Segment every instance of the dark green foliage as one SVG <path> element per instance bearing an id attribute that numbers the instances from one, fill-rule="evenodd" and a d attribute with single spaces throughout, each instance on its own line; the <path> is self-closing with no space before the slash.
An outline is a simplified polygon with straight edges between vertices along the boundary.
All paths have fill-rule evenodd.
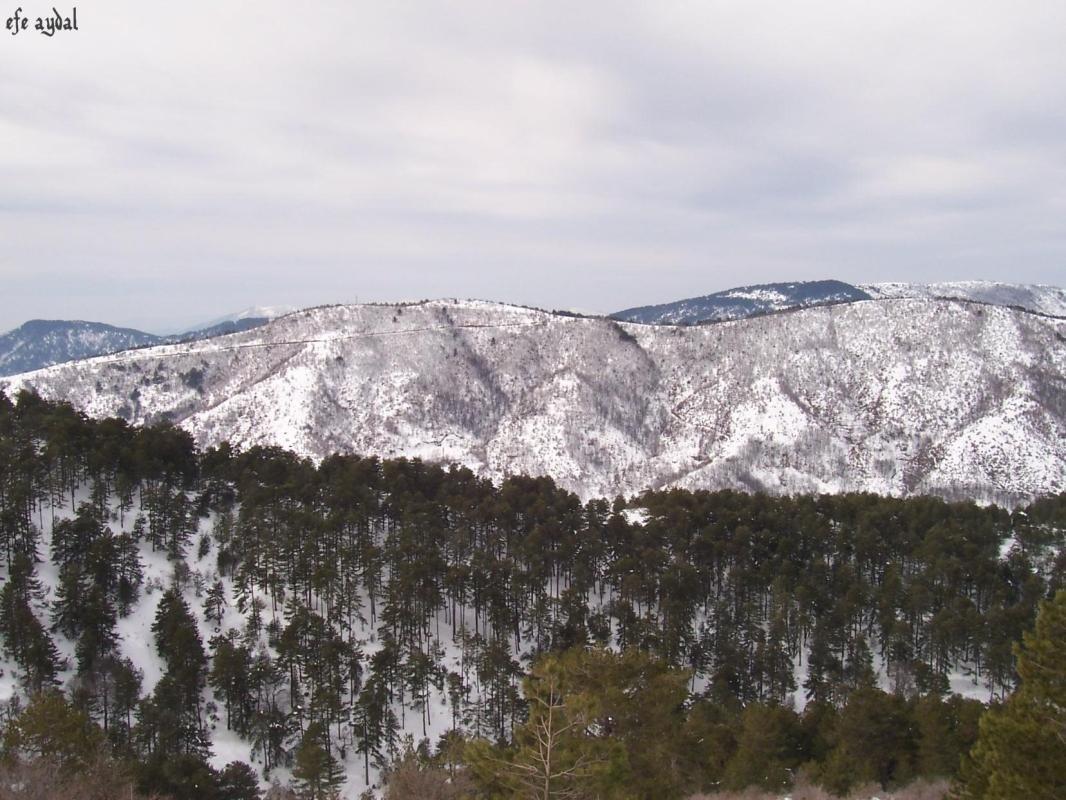
<path id="1" fill-rule="evenodd" d="M 961 759 L 972 747 L 978 735 L 978 722 L 986 707 L 978 701 L 952 696 L 946 699 L 933 695 L 916 699 L 912 712 L 914 729 L 917 735 L 916 772 L 925 777 L 951 777 L 958 771 Z"/>
<path id="2" fill-rule="evenodd" d="M 216 636 L 211 641 L 213 656 L 209 682 L 216 693 L 225 703 L 227 728 L 246 734 L 251 723 L 255 702 L 254 691 L 255 674 L 253 670 L 253 656 L 249 647 L 240 642 L 236 631 L 231 630 L 226 636 Z"/>
<path id="3" fill-rule="evenodd" d="M 359 694 L 353 706 L 351 723 L 356 752 L 363 756 L 365 780 L 369 780 L 369 770 L 371 765 L 380 766 L 387 764 L 396 749 L 399 727 L 399 722 L 390 704 L 387 685 L 375 674 Z"/>
<path id="4" fill-rule="evenodd" d="M 261 796 L 256 775 L 249 765 L 241 761 L 236 761 L 228 763 L 218 775 L 218 800 L 258 800 Z"/>
<path id="5" fill-rule="evenodd" d="M 158 653 L 165 663 L 165 671 L 151 698 L 142 701 L 138 714 L 143 747 L 147 752 L 166 756 L 181 755 L 202 756 L 208 748 L 202 704 L 202 692 L 206 685 L 208 660 L 193 616 L 186 602 L 174 589 L 166 591 L 160 601 L 152 628 Z"/>
<path id="6" fill-rule="evenodd" d="M 74 703 L 92 717 L 103 729 L 116 752 L 127 753 L 132 752 L 134 714 L 141 696 L 142 674 L 128 658 L 122 659 L 112 655 L 99 659 L 92 670 L 80 673 L 72 688 L 72 699 Z"/>
<path id="7" fill-rule="evenodd" d="M 863 495 L 783 498 L 727 492 L 652 491 L 634 500 L 580 500 L 545 478 L 511 477 L 496 487 L 463 468 L 337 455 L 317 465 L 278 448 L 220 446 L 198 454 L 189 435 L 169 425 L 135 429 L 119 421 L 92 422 L 69 407 L 22 393 L 14 404 L 0 397 L 0 557 L 10 578 L 0 589 L 0 635 L 27 688 L 46 688 L 57 679 L 56 649 L 37 616 L 48 612 L 33 574 L 41 536 L 54 518 L 50 551 L 61 576 L 51 610 L 55 632 L 74 640 L 78 671 L 70 686 L 73 704 L 102 726 L 113 746 L 144 761 L 153 786 L 190 791 L 174 764 L 194 765 L 206 752 L 210 720 L 203 693 L 209 684 L 229 727 L 248 737 L 266 769 L 356 754 L 367 773 L 397 756 L 399 729 L 428 731 L 438 713 L 467 733 L 506 743 L 530 721 L 522 686 L 534 658 L 605 645 L 626 653 L 618 664 L 586 654 L 567 667 L 576 695 L 615 710 L 591 719 L 590 737 L 610 736 L 611 767 L 627 774 L 631 795 L 668 797 L 725 785 L 778 787 L 802 764 L 838 789 L 864 778 L 895 785 L 913 774 L 948 775 L 975 735 L 975 706 L 946 696 L 948 672 L 963 669 L 1002 696 L 1016 685 L 1012 644 L 1032 624 L 1038 603 L 1063 584 L 1066 498 L 1047 498 L 1014 513 L 928 498 L 902 500 Z M 141 545 L 164 551 L 173 561 L 174 583 L 161 599 L 153 631 L 166 671 L 150 696 L 140 700 L 137 675 L 121 657 L 115 623 L 142 595 Z M 184 556 L 194 540 L 230 585 L 198 577 Z M 193 607 L 215 628 L 209 659 L 187 600 L 194 590 L 207 592 Z M 873 663 L 884 664 L 894 697 L 874 690 Z M 220 632 L 228 601 L 245 619 L 239 630 Z M 802 690 L 811 701 L 801 717 L 788 710 L 789 698 Z M 459 665 L 442 662 L 448 636 L 462 656 Z M 629 706 L 622 686 L 659 700 Z M 809 676 L 801 688 L 793 676 L 801 659 Z M 868 752 L 851 745 L 858 736 L 874 743 Z"/>
<path id="8" fill-rule="evenodd" d="M 58 691 L 50 690 L 33 696 L 26 708 L 6 726 L 3 732 L 3 747 L 6 758 L 29 759 L 44 759 L 63 771 L 69 773 L 85 769 L 96 757 L 103 741 L 102 732 L 83 713 L 72 707 Z"/>
<path id="9" fill-rule="evenodd" d="M 33 601 L 39 601 L 42 591 L 31 561 L 25 554 L 19 553 L 14 558 L 11 564 L 7 583 L 0 589 L 0 636 L 3 640 L 4 653 L 15 661 L 23 671 L 23 685 L 30 694 L 36 694 L 54 686 L 59 665 L 59 655 L 54 643 L 32 609 Z"/>
<path id="10" fill-rule="evenodd" d="M 1037 619 L 1034 631 L 1025 634 L 1024 641 L 1016 650 L 1021 686 L 1000 708 L 990 710 L 981 720 L 978 740 L 965 767 L 959 794 L 968 800 L 1007 800 L 1011 798 L 1030 798 L 1034 800 L 1052 800 L 1066 796 L 1066 590 L 1058 592 L 1053 600 L 1044 604 Z"/>
<path id="11" fill-rule="evenodd" d="M 332 754 L 326 731 L 322 724 L 317 722 L 311 724 L 304 734 L 295 755 L 293 774 L 299 797 L 305 800 L 328 800 L 334 797 L 337 790 L 344 781 L 343 771 Z"/>
<path id="12" fill-rule="evenodd" d="M 136 766 L 138 789 L 147 794 L 156 794 L 178 800 L 221 800 L 219 781 L 219 774 L 200 755 L 188 753 L 167 755 L 157 752 Z"/>
<path id="13" fill-rule="evenodd" d="M 467 747 L 466 758 L 478 782 L 492 793 L 512 797 L 531 797 L 546 800 L 555 797 L 619 797 L 625 779 L 633 776 L 626 766 L 626 754 L 620 739 L 610 728 L 612 721 L 610 707 L 588 692 L 583 679 L 571 681 L 573 668 L 580 668 L 580 654 L 575 652 L 568 665 L 563 658 L 548 655 L 535 662 L 523 685 L 523 694 L 529 708 L 528 720 L 516 729 L 513 743 L 508 747 L 494 747 L 486 740 L 477 740 Z"/>
<path id="14" fill-rule="evenodd" d="M 834 726 L 830 739 L 831 749 L 819 772 L 819 781 L 836 794 L 843 795 L 854 786 L 869 783 L 876 783 L 885 788 L 904 785 L 915 778 L 914 764 L 916 745 L 909 710 L 902 699 L 873 688 L 862 688 L 851 693 Z"/>
<path id="15" fill-rule="evenodd" d="M 592 715 L 592 729 L 602 738 L 608 738 L 621 745 L 628 773 L 624 781 L 629 790 L 641 796 L 676 796 L 684 791 L 686 780 L 677 754 L 689 747 L 684 726 L 689 674 L 637 649 L 618 654 L 602 649 L 574 649 L 560 656 L 564 690 L 583 697 Z"/>
<path id="16" fill-rule="evenodd" d="M 204 612 L 206 620 L 213 621 L 216 625 L 220 624 L 227 604 L 224 587 L 222 581 L 217 581 L 208 589 L 204 605 Z"/>
<path id="17" fill-rule="evenodd" d="M 791 785 L 794 771 L 799 765 L 804 748 L 799 719 L 790 709 L 772 705 L 752 704 L 741 713 L 736 749 L 725 768 L 722 783 L 728 789 L 742 789 L 749 786 L 757 786 L 767 790 L 782 790 Z"/>

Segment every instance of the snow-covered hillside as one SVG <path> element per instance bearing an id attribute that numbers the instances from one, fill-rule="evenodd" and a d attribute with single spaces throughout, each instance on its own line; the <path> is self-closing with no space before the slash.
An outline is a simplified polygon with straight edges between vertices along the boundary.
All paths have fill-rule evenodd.
<path id="1" fill-rule="evenodd" d="M 901 283 L 884 283 L 860 286 L 873 298 L 946 298 L 968 300 L 994 305 L 1022 308 L 1039 313 L 1053 316 L 1066 317 L 1066 289 L 1054 286 L 1013 284 L 982 281 L 962 281 L 925 284 Z"/>
<path id="2" fill-rule="evenodd" d="M 48 399 L 66 399 L 93 416 L 118 415 L 136 422 L 166 418 L 182 424 L 205 446 L 227 439 L 241 446 L 272 443 L 315 458 L 342 451 L 458 462 L 495 479 L 511 473 L 546 474 L 583 496 L 629 494 L 651 487 L 732 488 L 778 492 L 872 491 L 892 495 L 934 493 L 1006 502 L 1066 487 L 1066 322 L 1004 308 L 931 298 L 856 302 L 692 328 L 635 325 L 477 302 L 438 301 L 406 306 L 335 306 L 296 312 L 258 329 L 204 342 L 157 347 L 58 366 L 0 381 L 7 394 L 30 386 Z"/>
<path id="3" fill-rule="evenodd" d="M 217 336 L 246 331 L 264 324 L 269 321 L 296 311 L 294 306 L 254 306 L 204 323 L 182 333 L 173 334 L 160 343 L 171 343 L 210 338 Z"/>
<path id="4" fill-rule="evenodd" d="M 870 299 L 870 295 L 857 287 L 835 280 L 824 280 L 790 283 L 777 283 L 739 287 L 704 296 L 663 304 L 627 309 L 610 315 L 614 318 L 622 321 L 673 325 L 732 320 L 789 309 Z"/>
<path id="5" fill-rule="evenodd" d="M 128 328 L 120 328 L 100 322 L 56 320 L 32 320 L 0 336 L 0 376 L 12 375 L 53 365 L 139 347 L 201 340 L 223 335 L 250 330 L 293 310 L 288 307 L 255 307 L 214 321 L 185 332 L 166 336 L 162 336 Z"/>
<path id="6" fill-rule="evenodd" d="M 101 323 L 84 321 L 32 320 L 0 336 L 0 375 L 10 375 L 68 361 L 161 342 L 160 337 L 132 329 L 119 328 Z"/>

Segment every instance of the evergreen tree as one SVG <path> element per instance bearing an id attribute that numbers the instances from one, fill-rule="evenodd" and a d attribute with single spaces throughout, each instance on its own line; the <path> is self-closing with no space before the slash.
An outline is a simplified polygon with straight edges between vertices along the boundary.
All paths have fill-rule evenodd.
<path id="1" fill-rule="evenodd" d="M 321 723 L 315 722 L 310 725 L 304 734 L 296 751 L 293 772 L 293 778 L 301 800 L 334 800 L 339 794 L 339 788 L 345 780 L 343 770 L 331 752 L 325 728 Z"/>
<path id="2" fill-rule="evenodd" d="M 108 724 L 106 729 L 110 740 L 118 751 L 129 751 L 132 746 L 134 715 L 141 697 L 143 674 L 129 658 L 113 659 L 108 662 L 110 693 L 109 701 L 104 697 L 104 708 L 111 708 L 107 714 Z"/>
<path id="3" fill-rule="evenodd" d="M 977 737 L 979 720 L 985 708 L 979 701 L 963 698 L 956 695 L 945 700 L 935 695 L 927 695 L 916 700 L 913 705 L 912 715 L 918 736 L 918 747 L 916 755 L 916 771 L 919 776 L 930 778 L 950 778 L 956 774 L 962 758 L 973 746 Z"/>
<path id="4" fill-rule="evenodd" d="M 202 755 L 187 753 L 166 755 L 161 753 L 157 753 L 137 764 L 136 768 L 139 788 L 146 793 L 167 797 L 173 800 L 219 800 L 219 775 L 207 762 Z"/>
<path id="5" fill-rule="evenodd" d="M 202 712 L 202 692 L 206 685 L 207 659 L 195 620 L 186 602 L 175 589 L 165 591 L 160 600 L 152 627 L 157 651 L 166 666 L 166 670 L 156 687 L 147 715 L 149 726 L 145 731 L 154 743 L 153 750 L 163 753 L 202 756 L 207 750 L 206 732 Z"/>
<path id="6" fill-rule="evenodd" d="M 387 685 L 380 674 L 373 674 L 364 686 L 353 706 L 351 725 L 356 744 L 356 752 L 363 756 L 364 764 L 364 781 L 369 782 L 369 765 L 383 766 L 387 761 L 386 756 L 393 751 L 398 733 L 399 723 L 391 707 Z"/>
<path id="7" fill-rule="evenodd" d="M 820 782 L 831 791 L 842 796 L 855 785 L 874 782 L 884 788 L 903 785 L 914 778 L 915 743 L 906 707 L 901 699 L 872 688 L 862 688 L 852 693 L 840 714 L 831 736 L 832 747 L 822 767 L 819 777 Z"/>
<path id="8" fill-rule="evenodd" d="M 204 604 L 204 609 L 205 619 L 219 625 L 224 614 L 224 610 L 227 604 L 224 585 L 220 579 L 213 583 L 207 592 Z"/>
<path id="9" fill-rule="evenodd" d="M 740 790 L 752 785 L 771 791 L 780 791 L 791 785 L 794 769 L 799 765 L 802 754 L 800 743 L 801 738 L 798 719 L 792 711 L 784 707 L 753 704 L 745 708 L 741 717 L 741 727 L 736 751 L 726 766 L 723 783 L 726 788 Z"/>
<path id="10" fill-rule="evenodd" d="M 260 800 L 261 794 L 255 773 L 249 765 L 242 761 L 234 761 L 227 764 L 219 774 L 218 779 L 218 800 Z"/>
<path id="11" fill-rule="evenodd" d="M 31 604 L 43 594 L 32 563 L 26 554 L 19 553 L 15 555 L 12 561 L 8 580 L 0 591 L 0 635 L 3 641 L 4 652 L 17 663 L 23 672 L 22 678 L 25 686 L 32 695 L 55 685 L 60 659 L 59 653 L 54 643 L 34 613 Z"/>
<path id="12" fill-rule="evenodd" d="M 222 696 L 226 709 L 226 721 L 227 729 L 232 729 L 242 733 L 246 732 L 250 722 L 254 699 L 252 695 L 254 675 L 253 670 L 253 658 L 250 648 L 238 641 L 238 632 L 232 629 L 226 636 L 216 636 L 210 641 L 214 652 L 209 679 L 210 684 L 218 696 Z"/>
<path id="13" fill-rule="evenodd" d="M 592 730 L 595 718 L 594 705 L 586 695 L 575 691 L 567 692 L 563 666 L 555 656 L 546 656 L 535 664 L 523 684 L 523 692 L 529 707 L 529 719 L 515 731 L 514 748 L 506 750 L 495 749 L 483 740 L 472 743 L 468 757 L 472 768 L 483 782 L 500 784 L 512 797 L 531 797 L 546 800 L 557 797 L 609 796 L 619 791 L 619 781 L 625 773 L 623 766 L 625 755 L 618 742 L 596 736 Z"/>
<path id="14" fill-rule="evenodd" d="M 64 771 L 71 772 L 85 769 L 96 756 L 103 741 L 102 732 L 81 712 L 73 708 L 58 691 L 52 690 L 35 695 L 19 715 L 9 722 L 3 733 L 4 751 L 26 759 L 45 759 Z"/>
<path id="15" fill-rule="evenodd" d="M 1021 686 L 1001 708 L 989 710 L 981 720 L 979 738 L 965 767 L 958 794 L 969 800 L 1006 800 L 1016 798 L 1036 800 L 1052 800 L 1066 796 L 1066 589 L 1041 606 L 1034 631 L 1025 634 L 1022 644 L 1015 647 Z"/>
<path id="16" fill-rule="evenodd" d="M 621 746 L 627 773 L 625 781 L 628 791 L 643 797 L 681 795 L 685 782 L 677 754 L 689 745 L 684 740 L 684 705 L 687 695 L 688 674 L 670 666 L 668 662 L 636 649 L 615 653 L 601 648 L 589 649 L 576 648 L 559 656 L 563 689 L 568 697 L 579 698 L 593 715 L 593 723 L 587 730 L 598 738 L 601 745 L 607 742 Z"/>

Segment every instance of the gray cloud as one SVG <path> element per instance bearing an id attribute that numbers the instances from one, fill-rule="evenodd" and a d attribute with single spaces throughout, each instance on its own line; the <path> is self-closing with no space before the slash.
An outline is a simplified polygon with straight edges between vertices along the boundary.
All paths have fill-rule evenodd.
<path id="1" fill-rule="evenodd" d="M 452 295 L 607 311 L 759 281 L 827 277 L 854 281 L 984 279 L 1061 284 L 1066 251 L 1066 59 L 1060 41 L 1066 10 L 1061 2 L 992 2 L 630 3 L 227 3 L 146 4 L 117 0 L 78 9 L 82 30 L 62 38 L 8 37 L 0 48 L 0 329 L 34 316 L 92 318 L 164 331 L 258 302 L 302 304 Z"/>

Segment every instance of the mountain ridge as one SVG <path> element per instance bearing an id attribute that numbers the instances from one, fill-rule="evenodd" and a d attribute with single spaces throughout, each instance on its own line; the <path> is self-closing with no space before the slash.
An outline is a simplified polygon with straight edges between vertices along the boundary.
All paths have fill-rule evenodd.
<path id="1" fill-rule="evenodd" d="M 787 309 L 872 299 L 868 293 L 853 285 L 832 279 L 826 280 L 760 284 L 733 288 L 698 297 L 660 304 L 630 308 L 610 314 L 611 318 L 622 321 L 655 324 L 687 325 L 738 319 Z"/>
<path id="2" fill-rule="evenodd" d="M 50 399 L 69 399 L 92 416 L 118 415 L 136 422 L 168 419 L 190 430 L 203 446 L 228 440 L 239 446 L 275 444 L 316 459 L 337 451 L 460 463 L 493 480 L 514 473 L 545 474 L 583 496 L 633 494 L 652 487 L 731 488 L 779 493 L 865 491 L 902 496 L 926 493 L 1008 502 L 1066 488 L 1065 415 L 1066 323 L 1003 308 L 958 301 L 902 298 L 827 306 L 690 328 L 638 325 L 480 302 L 432 301 L 414 305 L 330 306 L 298 312 L 251 331 L 195 344 L 165 346 L 59 366 L 0 382 L 9 393 L 31 387 Z"/>
<path id="3" fill-rule="evenodd" d="M 83 320 L 53 320 L 33 319 L 12 330 L 0 335 L 0 375 L 9 375 L 37 369 L 57 363 L 98 355 L 103 351 L 110 352 L 159 343 L 162 338 L 138 330 Z"/>
<path id="4" fill-rule="evenodd" d="M 699 297 L 623 310 L 606 316 L 615 320 L 657 325 L 691 325 L 732 320 L 823 305 L 899 298 L 954 299 L 1015 308 L 1054 317 L 1066 317 L 1066 290 L 1051 286 L 969 281 L 927 284 L 895 283 L 852 285 L 833 279 L 828 280 L 762 284 L 734 288 Z M 209 321 L 183 332 L 161 335 L 102 323 L 79 320 L 32 320 L 0 336 L 0 377 L 32 371 L 56 364 L 134 348 L 203 339 L 246 331 L 296 311 L 292 306 L 253 307 Z M 551 314 L 579 317 L 600 317 L 604 315 L 555 310 Z M 366 303 L 400 308 L 413 303 Z"/>
<path id="5" fill-rule="evenodd" d="M 252 329 L 269 321 L 271 316 L 251 316 L 242 312 L 200 327 L 176 334 L 160 335 L 105 323 L 82 320 L 54 320 L 34 319 L 0 335 L 0 377 L 39 369 L 58 364 L 141 347 L 205 339 Z"/>
<path id="6" fill-rule="evenodd" d="M 1015 284 L 987 281 L 956 281 L 922 284 L 894 282 L 874 284 L 864 284 L 859 287 L 876 299 L 914 298 L 955 299 L 1016 308 L 1053 317 L 1066 317 L 1066 289 L 1050 285 L 1032 284 Z"/>

